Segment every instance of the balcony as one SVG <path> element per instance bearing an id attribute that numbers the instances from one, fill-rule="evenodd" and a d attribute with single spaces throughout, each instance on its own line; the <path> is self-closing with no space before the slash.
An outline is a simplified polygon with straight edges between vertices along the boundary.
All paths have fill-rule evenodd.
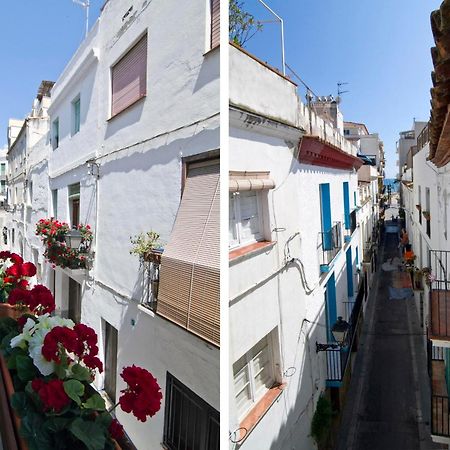
<path id="1" fill-rule="evenodd" d="M 357 225 L 356 216 L 357 210 L 355 209 L 350 213 L 348 223 L 349 228 L 348 229 L 346 225 L 344 228 L 344 241 L 348 243 L 351 239 L 352 234 L 353 234 L 356 229 Z"/>
<path id="2" fill-rule="evenodd" d="M 435 347 L 431 345 L 431 359 L 430 363 L 431 369 L 431 432 L 432 436 L 446 437 L 450 437 L 450 426 L 449 403 L 448 393 L 445 375 L 444 349 L 439 347 Z"/>
<path id="3" fill-rule="evenodd" d="M 336 222 L 330 230 L 319 233 L 319 248 L 320 268 L 321 272 L 328 272 L 330 268 L 332 262 L 342 247 L 342 233 L 341 231 L 342 227 L 341 222 Z"/>
<path id="4" fill-rule="evenodd" d="M 431 262 L 431 273 L 428 278 L 431 284 L 429 298 L 430 301 L 429 306 L 429 337 L 433 340 L 450 341 L 450 283 L 448 275 L 448 270 L 450 259 L 450 251 L 430 250 Z"/>
<path id="5" fill-rule="evenodd" d="M 347 322 L 349 323 L 350 327 L 347 334 L 345 344 L 342 348 L 334 349 L 331 348 L 326 350 L 327 374 L 327 385 L 339 387 L 345 376 L 347 368 L 350 362 L 350 358 L 352 351 L 356 351 L 357 341 L 358 329 L 362 315 L 362 305 L 365 294 L 365 290 L 364 283 L 362 283 L 357 296 L 355 302 L 345 302 L 344 305 L 345 315 L 348 317 Z"/>

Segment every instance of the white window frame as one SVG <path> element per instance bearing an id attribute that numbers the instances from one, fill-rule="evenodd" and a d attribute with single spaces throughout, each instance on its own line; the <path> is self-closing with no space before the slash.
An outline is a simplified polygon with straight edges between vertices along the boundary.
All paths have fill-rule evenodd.
<path id="1" fill-rule="evenodd" d="M 232 249 L 236 248 L 256 242 L 262 241 L 264 240 L 263 219 L 263 213 L 262 202 L 261 198 L 262 192 L 258 191 L 244 191 L 242 193 L 236 192 L 229 195 L 234 197 L 234 215 L 235 219 L 233 225 L 236 236 L 236 240 L 230 240 L 229 244 L 229 248 Z M 240 200 L 240 195 L 247 192 L 253 192 L 256 194 L 258 221 L 259 232 L 252 237 L 252 238 L 244 240 L 242 237 L 242 227 L 241 223 L 242 221 L 241 215 Z"/>
<path id="2" fill-rule="evenodd" d="M 81 103 L 80 94 L 79 94 L 72 100 L 71 104 L 72 114 L 72 119 L 71 136 L 73 136 L 79 132 L 81 127 Z M 77 123 L 76 110 L 76 106 L 78 102 L 78 125 Z"/>
<path id="3" fill-rule="evenodd" d="M 52 121 L 52 146 L 53 150 L 57 149 L 59 147 L 60 141 L 60 131 L 59 116 Z"/>
<path id="4" fill-rule="evenodd" d="M 271 388 L 277 381 L 275 366 L 275 356 L 274 352 L 275 348 L 275 341 L 273 333 L 269 333 L 256 343 L 252 348 L 234 362 L 233 367 L 233 381 L 235 402 L 239 421 L 242 421 L 256 404 Z M 254 365 L 257 357 L 266 347 L 265 345 L 257 354 L 255 349 L 265 338 L 266 341 L 268 354 L 268 364 L 262 369 L 256 372 Z M 269 374 L 269 387 L 265 386 L 258 389 L 255 382 L 257 375 L 263 371 L 262 370 L 267 367 Z M 236 389 L 236 376 L 244 371 L 247 371 L 248 381 L 243 388 L 238 391 Z M 239 409 L 237 402 L 237 396 L 248 387 L 250 391 L 250 399 Z M 234 366 L 241 358 L 245 358 L 246 362 L 244 366 L 240 370 L 235 373 Z"/>

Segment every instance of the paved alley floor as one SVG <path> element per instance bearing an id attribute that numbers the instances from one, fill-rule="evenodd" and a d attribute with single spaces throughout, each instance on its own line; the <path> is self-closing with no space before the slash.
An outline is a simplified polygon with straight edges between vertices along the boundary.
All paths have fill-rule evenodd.
<path id="1" fill-rule="evenodd" d="M 381 271 L 381 265 L 374 280 L 365 315 L 363 335 L 359 349 L 345 406 L 336 450 L 427 450 L 442 448 L 432 443 L 429 430 L 429 386 L 426 357 L 423 341 L 424 330 L 419 325 L 417 312 L 413 298 L 405 299 L 389 299 L 389 289 L 398 277 L 398 273 Z M 399 255 L 397 232 L 385 233 L 378 258 L 379 264 Z M 394 223 L 387 224 L 392 232 Z"/>

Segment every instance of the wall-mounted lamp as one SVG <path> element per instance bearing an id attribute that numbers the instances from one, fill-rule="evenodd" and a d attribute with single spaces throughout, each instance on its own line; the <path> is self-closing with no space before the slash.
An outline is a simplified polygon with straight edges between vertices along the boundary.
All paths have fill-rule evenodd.
<path id="1" fill-rule="evenodd" d="M 346 340 L 347 334 L 351 326 L 339 316 L 336 323 L 332 326 L 331 332 L 336 342 L 331 344 L 321 344 L 316 342 L 316 353 L 330 349 L 337 349 L 343 347 Z"/>

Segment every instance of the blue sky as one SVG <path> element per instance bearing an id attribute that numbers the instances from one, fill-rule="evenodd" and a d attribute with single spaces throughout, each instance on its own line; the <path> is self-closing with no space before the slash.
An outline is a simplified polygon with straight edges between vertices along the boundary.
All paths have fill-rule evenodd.
<path id="1" fill-rule="evenodd" d="M 428 120 L 432 67 L 430 48 L 433 44 L 429 18 L 430 12 L 440 6 L 441 0 L 284 0 L 266 0 L 267 4 L 284 19 L 286 61 L 317 95 L 336 95 L 338 81 L 350 83 L 341 88 L 351 91 L 343 96 L 342 109 L 345 120 L 365 123 L 370 132 L 378 132 L 385 145 L 387 160 L 386 177 L 393 176 L 397 173 L 395 147 L 399 132 L 411 128 L 413 120 Z M 261 59 L 281 68 L 280 29 L 278 24 L 266 23 L 261 31 L 246 44 L 246 48 Z M 261 7 L 257 0 L 245 0 L 245 8 L 260 20 L 270 20 L 271 16 Z"/>
<path id="2" fill-rule="evenodd" d="M 10 117 L 22 119 L 29 113 L 39 85 L 42 80 L 56 80 L 84 38 L 85 22 L 85 12 L 83 8 L 75 4 L 70 0 L 11 0 L 1 2 L 0 15 L 2 22 L 0 29 L 0 79 L 2 87 L 0 97 L 0 147 L 7 143 L 7 124 Z M 90 17 L 90 26 L 92 26 L 99 15 L 104 0 L 91 0 Z"/>

